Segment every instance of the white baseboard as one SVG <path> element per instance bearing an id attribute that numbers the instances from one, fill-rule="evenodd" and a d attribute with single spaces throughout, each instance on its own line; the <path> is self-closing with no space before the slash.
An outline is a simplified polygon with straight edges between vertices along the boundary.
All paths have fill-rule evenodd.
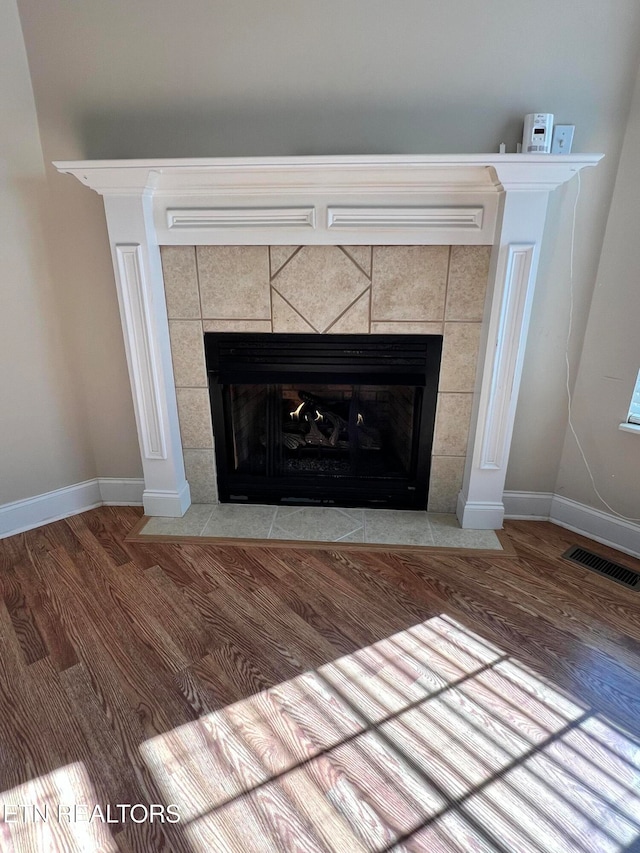
<path id="1" fill-rule="evenodd" d="M 117 505 L 142 505 L 143 480 L 108 478 L 95 478 L 90 480 L 29 498 L 5 504 L 0 506 L 0 539 L 20 533 L 106 504 Z"/>
<path id="2" fill-rule="evenodd" d="M 635 557 L 640 557 L 640 524 L 624 520 L 613 515 L 555 494 L 552 501 L 550 520 L 559 525 L 622 551 Z"/>
<path id="3" fill-rule="evenodd" d="M 143 503 L 145 514 L 149 516 L 182 517 L 191 503 L 190 490 L 188 482 L 186 482 L 180 492 L 173 491 L 145 490 L 143 494 Z"/>
<path id="4" fill-rule="evenodd" d="M 640 558 L 640 524 L 628 521 L 573 500 L 551 493 L 519 492 L 506 491 L 503 496 L 506 519 L 547 520 L 601 543 Z"/>
<path id="5" fill-rule="evenodd" d="M 502 527 L 504 515 L 504 507 L 502 503 L 486 502 L 471 502 L 466 500 L 461 491 L 458 496 L 456 514 L 460 523 L 463 528 L 481 529 L 499 529 Z"/>
<path id="6" fill-rule="evenodd" d="M 550 520 L 553 493 L 537 492 L 505 491 L 503 495 L 505 518 L 521 520 Z"/>
<path id="7" fill-rule="evenodd" d="M 0 505 L 0 539 L 103 505 L 144 505 L 146 514 L 173 517 L 182 516 L 190 504 L 188 483 L 180 493 L 144 491 L 144 480 L 129 478 L 96 478 L 30 498 Z M 503 517 L 509 519 L 548 520 L 582 535 L 636 557 L 640 557 L 640 524 L 625 520 L 564 497 L 550 493 L 506 491 L 503 498 L 505 504 L 464 503 L 461 494 L 458 501 L 458 518 L 463 526 L 479 529 L 500 529 Z"/>
<path id="8" fill-rule="evenodd" d="M 144 479 L 140 478 L 99 478 L 98 481 L 103 504 L 107 505 L 143 506 Z"/>
<path id="9" fill-rule="evenodd" d="M 98 479 L 94 479 L 22 500 L 17 501 L 0 506 L 0 538 L 4 538 L 102 505 L 102 500 Z"/>

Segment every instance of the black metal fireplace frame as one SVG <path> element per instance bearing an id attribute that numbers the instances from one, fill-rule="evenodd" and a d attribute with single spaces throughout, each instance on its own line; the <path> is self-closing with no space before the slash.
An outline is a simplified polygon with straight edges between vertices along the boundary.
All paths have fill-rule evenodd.
<path id="1" fill-rule="evenodd" d="M 441 335 L 338 335 L 205 332 L 205 353 L 214 430 L 219 499 L 223 502 L 350 506 L 408 509 L 426 509 L 428 492 L 442 339 Z M 272 385 L 291 383 L 413 386 L 416 390 L 414 430 L 415 440 L 410 478 L 396 481 L 386 478 L 319 477 L 315 475 L 266 477 L 234 472 L 230 438 L 232 429 L 228 391 L 230 383 Z"/>

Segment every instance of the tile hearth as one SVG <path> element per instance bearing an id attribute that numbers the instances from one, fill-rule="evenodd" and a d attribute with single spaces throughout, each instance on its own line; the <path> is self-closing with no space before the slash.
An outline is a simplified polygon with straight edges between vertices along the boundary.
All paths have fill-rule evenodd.
<path id="1" fill-rule="evenodd" d="M 464 548 L 501 550 L 502 546 L 494 530 L 462 530 L 454 514 L 407 511 L 323 507 L 220 504 L 193 504 L 182 518 L 151 517 L 137 534 L 143 537 L 201 537 L 296 541 L 335 542 L 447 548 Z"/>

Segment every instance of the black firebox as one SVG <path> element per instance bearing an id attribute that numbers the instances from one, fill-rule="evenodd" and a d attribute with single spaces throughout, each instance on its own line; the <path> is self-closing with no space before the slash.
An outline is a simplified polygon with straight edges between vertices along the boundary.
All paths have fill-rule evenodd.
<path id="1" fill-rule="evenodd" d="M 219 497 L 222 502 L 245 502 L 426 509 L 442 340 L 442 336 L 205 333 L 205 348 L 215 440 Z"/>

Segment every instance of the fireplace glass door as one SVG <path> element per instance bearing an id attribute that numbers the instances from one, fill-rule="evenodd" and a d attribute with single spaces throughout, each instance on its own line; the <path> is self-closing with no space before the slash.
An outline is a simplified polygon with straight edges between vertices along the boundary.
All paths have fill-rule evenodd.
<path id="1" fill-rule="evenodd" d="M 226 335 L 210 333 L 206 341 L 220 499 L 227 502 L 247 502 L 425 508 L 426 504 L 441 337 L 422 336 L 417 350 L 406 336 L 367 336 L 365 353 L 353 339 L 366 336 L 342 336 L 348 344 L 333 339 L 328 360 L 321 336 L 285 335 Z M 427 367 L 435 374 L 428 382 Z M 313 339 L 305 349 L 302 339 Z"/>

